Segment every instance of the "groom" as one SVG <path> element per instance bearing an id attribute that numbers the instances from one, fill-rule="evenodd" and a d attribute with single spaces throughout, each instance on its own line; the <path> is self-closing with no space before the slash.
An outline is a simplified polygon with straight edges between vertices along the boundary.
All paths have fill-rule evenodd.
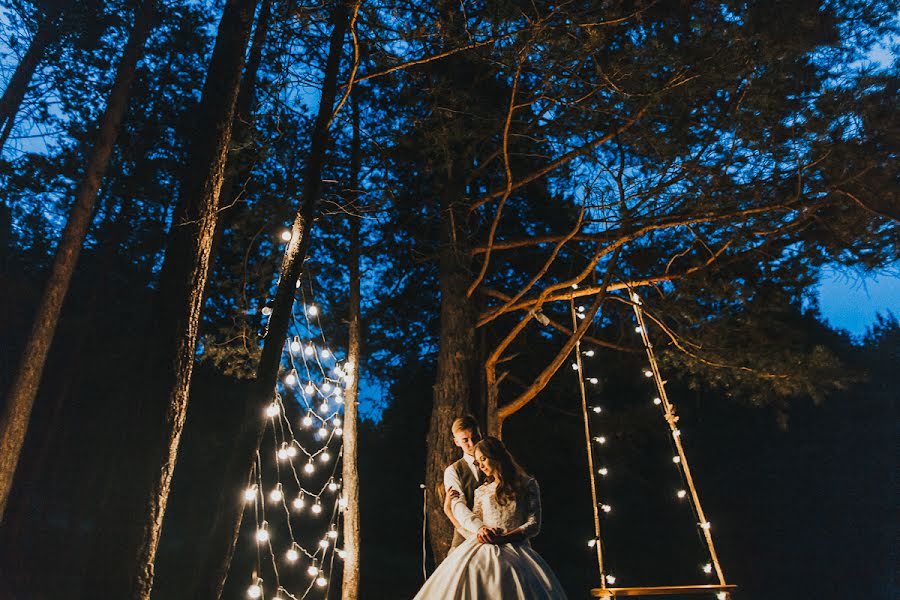
<path id="1" fill-rule="evenodd" d="M 449 500 L 451 490 L 457 490 L 468 508 L 473 508 L 474 491 L 483 482 L 483 475 L 481 471 L 475 464 L 474 450 L 475 446 L 482 437 L 476 420 L 469 414 L 454 420 L 451 428 L 454 444 L 463 451 L 463 457 L 448 466 L 444 472 L 444 488 Z M 454 533 L 451 548 L 455 548 L 466 539 L 458 532 L 461 528 L 450 507 L 450 501 L 444 503 L 444 512 L 454 526 Z"/>

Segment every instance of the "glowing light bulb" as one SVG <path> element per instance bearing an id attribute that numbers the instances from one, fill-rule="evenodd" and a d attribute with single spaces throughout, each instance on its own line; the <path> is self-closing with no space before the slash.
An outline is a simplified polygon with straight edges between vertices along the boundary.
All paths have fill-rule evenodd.
<path id="1" fill-rule="evenodd" d="M 319 407 L 319 412 L 324 414 L 328 412 L 329 411 L 329 407 L 328 403 L 323 401 L 321 405 Z"/>
<path id="2" fill-rule="evenodd" d="M 336 393 L 334 397 L 336 404 L 343 404 L 344 400 L 342 396 L 338 393 Z"/>
<path id="3" fill-rule="evenodd" d="M 338 487 L 339 487 L 337 483 L 333 481 L 330 481 L 327 487 L 329 491 L 333 492 L 337 491 Z"/>
<path id="4" fill-rule="evenodd" d="M 634 328 L 635 333 L 642 333 L 643 330 L 642 327 L 638 326 Z"/>
<path id="5" fill-rule="evenodd" d="M 307 572 L 309 575 L 314 577 L 318 575 L 319 571 L 318 567 L 313 563 L 308 567 Z"/>
<path id="6" fill-rule="evenodd" d="M 304 472 L 308 474 L 312 474 L 314 472 L 315 468 L 311 460 L 311 458 L 306 465 L 304 467 Z"/>
<path id="7" fill-rule="evenodd" d="M 282 443 L 281 448 L 277 452 L 277 458 L 280 460 L 287 460 L 289 457 L 287 448 L 286 443 Z"/>
<path id="8" fill-rule="evenodd" d="M 269 497 L 272 502 L 280 502 L 283 498 L 283 492 L 281 483 L 277 483 L 275 488 L 270 492 Z"/>
<path id="9" fill-rule="evenodd" d="M 682 461 L 681 460 L 680 456 L 673 456 L 672 461 L 673 463 L 678 464 Z"/>
<path id="10" fill-rule="evenodd" d="M 592 410 L 595 414 L 600 414 L 602 411 L 602 407 L 598 406 L 594 406 L 593 405 Z"/>
<path id="11" fill-rule="evenodd" d="M 309 343 L 304 349 L 304 354 L 307 356 L 311 356 L 315 353 L 315 349 L 313 345 Z"/>
<path id="12" fill-rule="evenodd" d="M 595 351 L 593 350 L 589 350 L 584 352 L 584 355 L 589 357 L 593 357 L 595 353 Z"/>
<path id="13" fill-rule="evenodd" d="M 330 356 L 331 356 L 330 350 L 326 348 L 321 351 L 321 353 L 322 357 L 327 358 Z"/>
<path id="14" fill-rule="evenodd" d="M 296 384 L 297 380 L 296 376 L 292 373 L 289 373 L 285 378 L 284 380 L 286 385 L 292 386 Z"/>
<path id="15" fill-rule="evenodd" d="M 597 540 L 596 539 L 592 539 L 587 542 L 587 546 L 590 548 L 593 548 L 596 544 Z"/>
<path id="16" fill-rule="evenodd" d="M 641 300 L 637 293 L 631 293 L 631 301 L 637 304 L 641 304 Z"/>
<path id="17" fill-rule="evenodd" d="M 332 539 L 336 539 L 338 537 L 338 533 L 337 530 L 332 527 L 327 533 L 328 538 Z"/>
<path id="18" fill-rule="evenodd" d="M 590 384 L 595 384 L 595 385 L 599 383 L 599 379 L 597 378 L 589 378 L 588 380 Z M 596 411 L 594 412 L 598 412 L 600 411 Z"/>
<path id="19" fill-rule="evenodd" d="M 308 415 L 305 415 L 301 422 L 304 427 L 308 427 L 312 425 L 313 421 L 311 415 L 307 414 Z"/>
<path id="20" fill-rule="evenodd" d="M 346 558 L 347 554 L 347 552 L 343 549 L 339 549 L 337 552 L 339 558 L 344 559 Z"/>
<path id="21" fill-rule="evenodd" d="M 325 382 L 322 386 L 321 388 L 322 392 L 327 394 L 328 393 L 332 390 L 332 386 L 329 382 Z"/>
<path id="22" fill-rule="evenodd" d="M 294 509 L 298 510 L 302 510 L 304 508 L 305 504 L 302 494 L 301 496 L 297 496 L 292 502 L 292 505 Z"/>
<path id="23" fill-rule="evenodd" d="M 702 569 L 704 573 L 709 574 L 712 572 L 712 565 L 709 563 L 705 563 L 707 564 L 703 565 Z"/>
<path id="24" fill-rule="evenodd" d="M 316 585 L 320 587 L 324 587 L 327 585 L 327 581 L 325 577 L 321 576 L 319 576 L 316 580 Z"/>
<path id="25" fill-rule="evenodd" d="M 598 473 L 602 476 L 607 476 L 608 474 L 608 469 L 605 467 L 598 469 Z"/>
<path id="26" fill-rule="evenodd" d="M 261 543 L 265 542 L 269 540 L 269 533 L 267 529 L 267 522 L 263 520 L 261 527 L 257 529 L 255 536 L 257 542 Z"/>
<path id="27" fill-rule="evenodd" d="M 586 307 L 582 305 L 581 305 L 577 307 L 578 312 L 580 313 L 585 311 L 586 309 Z"/>
<path id="28" fill-rule="evenodd" d="M 706 522 L 702 522 L 700 525 L 702 529 L 707 530 L 709 530 L 711 527 L 711 523 L 707 521 Z"/>
<path id="29" fill-rule="evenodd" d="M 306 395 L 310 395 L 314 394 L 315 390 L 314 386 L 311 382 L 307 382 L 309 383 L 305 386 L 304 391 Z"/>
<path id="30" fill-rule="evenodd" d="M 610 505 L 606 504 L 602 504 L 601 506 L 601 510 L 606 513 L 610 513 L 612 509 L 612 508 Z"/>
<path id="31" fill-rule="evenodd" d="M 657 397 L 656 396 L 653 400 L 653 404 L 656 405 L 660 405 L 662 402 L 661 398 Z"/>
<path id="32" fill-rule="evenodd" d="M 578 318 L 583 320 L 584 318 L 585 320 L 586 316 L 584 313 L 578 313 L 577 316 Z"/>
<path id="33" fill-rule="evenodd" d="M 335 416 L 332 420 L 333 425 L 338 426 L 342 425 L 341 424 L 341 420 L 339 417 Z"/>
<path id="34" fill-rule="evenodd" d="M 616 580 L 616 577 L 611 574 L 607 574 L 606 576 L 606 580 L 608 584 L 615 584 Z"/>
<path id="35" fill-rule="evenodd" d="M 716 595 L 717 600 L 727 600 L 727 593 L 723 591 L 719 591 Z"/>
<path id="36" fill-rule="evenodd" d="M 324 539 L 321 539 L 318 544 L 323 550 L 328 548 L 329 544 L 328 540 Z"/>
<path id="37" fill-rule="evenodd" d="M 606 444 L 607 440 L 608 439 L 604 436 L 598 436 L 594 438 L 594 441 L 601 445 Z"/>
<path id="38" fill-rule="evenodd" d="M 320 456 L 320 460 L 323 462 L 327 462 L 331 459 L 330 455 L 327 451 L 323 451 L 321 455 Z"/>
<path id="39" fill-rule="evenodd" d="M 287 446 L 286 451 L 288 457 L 295 457 L 297 454 L 297 450 L 295 446 L 294 446 L 292 442 L 291 444 Z"/>
<path id="40" fill-rule="evenodd" d="M 682 489 L 681 489 L 676 492 L 677 499 L 683 499 L 685 498 L 687 494 L 686 490 Z"/>
<path id="41" fill-rule="evenodd" d="M 646 370 L 643 373 L 645 377 L 649 378 L 653 377 L 653 373 L 652 370 L 648 370 L 650 369 Z"/>
<path id="42" fill-rule="evenodd" d="M 318 313 L 318 308 L 314 305 L 310 305 L 307 309 L 307 314 L 310 316 L 316 316 Z"/>
<path id="43" fill-rule="evenodd" d="M 340 508 L 342 510 L 348 507 L 348 501 L 345 497 L 341 496 L 338 503 Z"/>
<path id="44" fill-rule="evenodd" d="M 281 234 L 281 239 L 286 242 L 290 241 L 292 237 L 292 232 L 289 230 L 283 230 Z"/>
<path id="45" fill-rule="evenodd" d="M 322 511 L 322 507 L 318 500 L 317 500 L 315 504 L 312 506 L 311 511 L 315 514 L 319 515 Z"/>
<path id="46" fill-rule="evenodd" d="M 319 431 L 318 432 L 319 436 L 322 438 L 326 438 L 328 435 L 328 431 L 327 427 L 323 425 Z"/>
<path id="47" fill-rule="evenodd" d="M 302 347 L 297 337 L 295 337 L 293 341 L 292 341 L 290 345 L 290 349 L 293 353 L 297 354 L 301 351 Z"/>
<path id="48" fill-rule="evenodd" d="M 577 371 L 578 369 L 578 367 L 577 363 L 572 363 L 571 365 L 572 369 Z"/>
<path id="49" fill-rule="evenodd" d="M 290 562 L 295 562 L 299 559 L 299 554 L 295 547 L 291 547 L 286 553 L 285 558 Z"/>
<path id="50" fill-rule="evenodd" d="M 255 500 L 258 488 L 255 483 L 244 490 L 243 495 L 245 502 L 250 502 Z"/>
<path id="51" fill-rule="evenodd" d="M 253 599 L 257 599 L 261 597 L 263 592 L 262 583 L 262 579 L 257 578 L 254 583 L 249 586 L 247 590 L 247 596 Z"/>
<path id="52" fill-rule="evenodd" d="M 673 437 L 677 438 L 680 437 L 681 433 L 679 429 L 675 429 L 672 433 Z"/>
<path id="53" fill-rule="evenodd" d="M 342 436 L 343 432 L 343 429 L 339 427 L 334 430 L 334 434 L 339 437 Z"/>
<path id="54" fill-rule="evenodd" d="M 266 306 L 261 309 L 261 314 L 264 316 L 270 316 L 272 313 L 272 308 L 267 306 Z"/>
<path id="55" fill-rule="evenodd" d="M 273 402 L 267 406 L 265 413 L 267 417 L 272 418 L 276 417 L 280 412 L 280 408 L 277 402 Z"/>

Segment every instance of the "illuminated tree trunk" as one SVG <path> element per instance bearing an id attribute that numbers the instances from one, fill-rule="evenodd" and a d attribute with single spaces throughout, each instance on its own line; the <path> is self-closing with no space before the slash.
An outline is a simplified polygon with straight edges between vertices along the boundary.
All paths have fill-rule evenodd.
<path id="1" fill-rule="evenodd" d="M 92 215 L 98 191 L 106 171 L 126 108 L 137 62 L 142 54 L 153 16 L 153 4 L 148 0 L 136 14 L 133 28 L 119 63 L 116 78 L 105 110 L 100 120 L 98 136 L 90 155 L 69 216 L 57 248 L 49 278 L 40 301 L 16 376 L 10 388 L 0 421 L 0 520 L 4 513 L 46 360 L 55 332 L 59 316 Z"/>
<path id="2" fill-rule="evenodd" d="M 149 599 L 153 581 L 155 556 L 159 541 L 186 412 L 197 342 L 199 320 L 207 277 L 220 194 L 241 77 L 257 0 L 228 0 L 225 5 L 196 116 L 188 168 L 184 170 L 152 314 L 155 334 L 138 369 L 141 386 L 135 390 L 135 405 L 131 407 L 132 421 L 128 427 L 127 456 L 131 459 L 122 471 L 122 481 L 133 485 L 119 485 L 118 493 L 125 496 L 121 501 L 127 508 L 121 514 L 132 514 L 133 518 L 122 529 L 118 539 L 109 539 L 107 565 L 95 564 L 93 570 L 103 567 L 103 573 L 88 576 L 94 585 L 85 590 L 85 597 L 101 589 L 104 597 Z"/>
<path id="3" fill-rule="evenodd" d="M 60 14 L 70 2 L 64 1 L 48 3 L 51 5 L 42 19 L 28 49 L 16 68 L 0 100 L 0 151 L 1 153 L 13 127 L 14 121 L 27 91 L 28 86 L 47 48 L 57 37 L 59 33 L 59 21 Z"/>
<path id="4" fill-rule="evenodd" d="M 310 230 L 317 215 L 322 192 L 322 172 L 327 149 L 330 142 L 330 128 L 337 91 L 337 83 L 344 37 L 347 30 L 347 9 L 341 2 L 335 9 L 321 97 L 304 172 L 300 206 L 292 226 L 292 236 L 284 255 L 262 352 L 256 375 L 255 393 L 248 398 L 243 427 L 234 440 L 234 449 L 225 468 L 226 488 L 218 496 L 214 522 L 208 538 L 207 554 L 195 580 L 193 596 L 198 599 L 218 600 L 224 588 L 241 525 L 244 506 L 238 501 L 239 491 L 247 483 L 264 430 L 265 422 L 262 416 L 265 405 L 271 401 L 291 318 L 297 282 L 311 241 Z"/>
<path id="5" fill-rule="evenodd" d="M 442 218 L 442 235 L 439 261 L 441 305 L 440 314 L 440 336 L 436 380 L 433 390 L 433 404 L 427 440 L 426 459 L 426 506 L 429 538 L 436 562 L 447 556 L 454 529 L 444 514 L 439 489 L 442 485 L 444 468 L 459 457 L 459 450 L 452 443 L 451 426 L 454 419 L 471 410 L 471 402 L 476 392 L 474 383 L 475 317 L 471 303 L 465 297 L 471 281 L 470 257 L 462 241 L 467 237 L 460 227 L 466 217 L 467 204 L 463 201 L 464 189 L 454 163 L 448 166 L 448 179 L 441 198 Z"/>
<path id="6" fill-rule="evenodd" d="M 360 207 L 357 201 L 352 203 L 349 261 L 349 322 L 348 363 L 353 365 L 352 377 L 345 393 L 342 477 L 343 495 L 347 503 L 343 515 L 343 542 L 346 553 L 343 567 L 342 600 L 357 600 L 359 592 L 360 554 L 360 522 L 358 456 L 358 386 L 361 358 L 360 341 L 361 317 L 360 270 Z M 359 183 L 358 179 L 361 163 L 359 112 L 355 89 L 351 106 L 353 131 L 351 163 L 350 194 L 358 198 Z"/>

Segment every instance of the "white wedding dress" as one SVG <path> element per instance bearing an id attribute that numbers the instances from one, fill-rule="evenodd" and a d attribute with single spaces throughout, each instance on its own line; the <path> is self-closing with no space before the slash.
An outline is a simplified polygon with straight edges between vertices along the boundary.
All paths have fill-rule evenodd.
<path id="1" fill-rule="evenodd" d="M 413 600 L 565 600 L 566 596 L 559 582 L 549 567 L 533 548 L 528 540 L 538 534 L 541 524 L 540 492 L 536 481 L 532 479 L 527 483 L 524 502 L 509 501 L 506 505 L 498 504 L 496 496 L 497 482 L 485 484 L 475 490 L 472 511 L 459 500 L 453 507 L 454 514 L 465 530 L 461 532 L 467 539 L 453 550 L 428 579 Z M 524 537 L 519 543 L 483 544 L 477 541 L 474 533 L 482 526 L 499 527 L 506 531 L 520 527 Z"/>

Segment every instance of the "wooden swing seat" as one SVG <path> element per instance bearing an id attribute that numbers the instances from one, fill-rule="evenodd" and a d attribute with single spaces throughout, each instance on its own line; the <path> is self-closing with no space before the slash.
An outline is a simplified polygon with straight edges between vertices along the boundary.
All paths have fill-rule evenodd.
<path id="1" fill-rule="evenodd" d="M 598 598 L 614 598 L 622 596 L 638 596 L 671 595 L 705 593 L 725 591 L 727 592 L 736 589 L 737 585 L 725 585 L 714 584 L 710 585 L 663 586 L 645 587 L 626 587 L 600 588 L 591 590 L 591 596 Z"/>

